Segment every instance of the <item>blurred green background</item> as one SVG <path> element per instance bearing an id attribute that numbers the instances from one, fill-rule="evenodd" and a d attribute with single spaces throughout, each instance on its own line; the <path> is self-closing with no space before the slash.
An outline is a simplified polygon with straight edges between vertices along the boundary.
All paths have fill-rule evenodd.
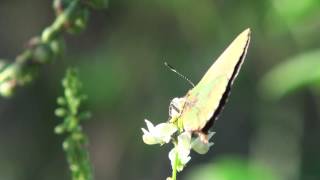
<path id="1" fill-rule="evenodd" d="M 165 60 L 196 83 L 220 54 L 237 35 L 249 26 L 252 30 L 252 39 L 246 60 L 237 80 L 226 108 L 215 125 L 214 147 L 205 155 L 192 154 L 192 160 L 178 178 L 188 180 L 316 180 L 320 179 L 320 113 L 319 89 L 320 75 L 320 1 L 316 0 L 292 1 L 288 0 L 243 1 L 231 0 L 185 0 L 123 1 L 110 0 L 108 9 L 92 13 L 88 29 L 80 35 L 74 36 L 66 35 L 67 45 L 67 52 L 64 58 L 43 67 L 37 80 L 29 86 L 19 90 L 12 99 L 0 99 L 0 180 L 66 180 L 70 178 L 64 154 L 61 148 L 62 137 L 53 134 L 53 129 L 61 120 L 54 116 L 55 102 L 57 96 L 62 94 L 61 79 L 67 66 L 78 66 L 84 86 L 84 91 L 90 97 L 87 105 L 94 116 L 84 124 L 90 139 L 90 154 L 94 167 L 96 179 L 128 180 L 162 180 L 169 176 L 171 172 L 168 154 L 171 147 L 146 146 L 142 141 L 140 128 L 145 126 L 143 119 L 146 118 L 155 123 L 166 121 L 168 117 L 168 104 L 173 97 L 182 96 L 192 87 L 162 65 Z M 51 23 L 54 18 L 51 1 L 35 0 L 24 1 L 10 0 L 0 0 L 0 58 L 14 59 L 15 55 L 21 52 L 24 44 L 34 35 L 40 34 L 43 28 Z"/>

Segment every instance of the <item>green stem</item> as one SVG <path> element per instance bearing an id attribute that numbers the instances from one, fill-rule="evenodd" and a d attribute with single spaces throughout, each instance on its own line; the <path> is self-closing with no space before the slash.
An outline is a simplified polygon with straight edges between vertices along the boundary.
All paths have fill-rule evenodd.
<path id="1" fill-rule="evenodd" d="M 56 34 L 61 32 L 63 29 L 64 25 L 68 20 L 72 14 L 73 14 L 77 7 L 79 3 L 79 0 L 73 0 L 68 7 L 63 13 L 58 16 L 52 24 L 51 26 L 47 27 L 43 34 L 42 33 L 42 37 L 41 37 L 43 42 L 47 42 L 51 40 Z"/>
<path id="2" fill-rule="evenodd" d="M 78 16 L 79 8 L 81 4 L 80 0 L 72 0 L 68 6 L 64 9 L 62 13 L 58 14 L 56 18 L 53 23 L 44 29 L 40 37 L 32 38 L 30 41 L 29 45 L 21 54 L 16 57 L 15 61 L 4 68 L 0 72 L 0 96 L 8 97 L 13 94 L 15 90 L 18 86 L 22 86 L 32 81 L 36 75 L 39 69 L 45 64 L 50 62 L 61 55 L 63 51 L 64 47 L 62 36 L 62 32 L 66 29 L 66 24 L 70 21 L 74 21 L 74 16 Z"/>
<path id="3" fill-rule="evenodd" d="M 178 159 L 178 154 L 179 153 L 175 152 L 176 153 L 174 162 L 174 166 L 172 168 L 172 175 L 171 179 L 174 180 L 176 180 L 177 172 L 177 167 L 178 163 L 177 165 Z"/>

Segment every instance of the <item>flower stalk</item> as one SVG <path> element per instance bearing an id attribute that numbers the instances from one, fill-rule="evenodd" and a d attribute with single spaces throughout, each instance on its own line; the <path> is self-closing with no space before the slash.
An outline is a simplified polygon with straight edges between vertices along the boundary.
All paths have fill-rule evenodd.
<path id="1" fill-rule="evenodd" d="M 17 55 L 13 63 L 9 64 L 4 63 L 8 60 L 0 60 L 0 63 L 5 64 L 4 66 L 0 67 L 0 95 L 4 97 L 8 97 L 12 96 L 17 88 L 25 85 L 33 81 L 41 67 L 45 64 L 47 64 L 62 56 L 64 52 L 65 46 L 63 36 L 63 32 L 67 32 L 73 34 L 79 33 L 86 29 L 89 15 L 89 8 L 98 9 L 107 8 L 107 0 L 54 0 L 53 3 L 56 14 L 56 18 L 51 25 L 47 27 L 42 31 L 41 35 L 31 38 L 27 45 L 25 50 L 21 54 Z"/>
<path id="2" fill-rule="evenodd" d="M 63 150 L 65 151 L 67 159 L 71 173 L 72 180 L 93 180 L 92 167 L 89 158 L 89 153 L 86 147 L 88 143 L 87 137 L 82 129 L 81 122 L 84 120 L 89 118 L 90 114 L 86 111 L 80 111 L 81 106 L 83 102 L 86 98 L 86 96 L 80 93 L 81 87 L 81 83 L 77 76 L 77 71 L 73 69 L 69 69 L 67 72 L 62 84 L 64 88 L 64 96 L 58 97 L 57 102 L 59 106 L 55 111 L 56 116 L 64 119 L 63 122 L 56 126 L 55 131 L 56 134 L 65 135 L 66 137 L 63 143 Z"/>

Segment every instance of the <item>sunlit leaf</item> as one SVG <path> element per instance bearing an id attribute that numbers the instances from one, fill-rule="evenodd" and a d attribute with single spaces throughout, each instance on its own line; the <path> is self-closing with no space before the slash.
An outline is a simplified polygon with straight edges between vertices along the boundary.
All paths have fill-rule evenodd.
<path id="1" fill-rule="evenodd" d="M 257 165 L 253 166 L 247 161 L 238 157 L 234 157 L 226 157 L 218 160 L 211 164 L 202 165 L 190 172 L 187 176 L 186 180 L 279 180 L 279 178 L 274 175 L 269 169 L 262 166 Z"/>
<path id="2" fill-rule="evenodd" d="M 312 86 L 318 84 L 320 81 L 320 50 L 316 50 L 311 52 L 301 54 L 284 61 L 284 62 L 280 64 L 275 67 L 268 73 L 263 77 L 260 86 L 260 90 L 264 98 L 268 98 L 277 99 L 283 97 L 289 93 L 308 86 Z"/>
<path id="3" fill-rule="evenodd" d="M 318 0 L 311 0 L 295 1 L 293 4 L 292 0 L 273 0 L 273 4 L 275 8 L 276 8 L 278 12 L 286 21 L 290 23 L 294 23 L 308 16 L 318 9 L 319 5 Z"/>

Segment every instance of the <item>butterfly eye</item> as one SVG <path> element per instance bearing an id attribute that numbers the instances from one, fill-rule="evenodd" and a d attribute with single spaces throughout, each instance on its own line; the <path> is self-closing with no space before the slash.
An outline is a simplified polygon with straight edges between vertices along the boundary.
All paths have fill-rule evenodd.
<path id="1" fill-rule="evenodd" d="M 185 98 L 175 98 L 170 102 L 169 109 L 169 120 L 172 121 L 170 120 L 175 119 L 177 118 L 181 115 L 183 108 L 183 107 L 185 103 Z"/>

